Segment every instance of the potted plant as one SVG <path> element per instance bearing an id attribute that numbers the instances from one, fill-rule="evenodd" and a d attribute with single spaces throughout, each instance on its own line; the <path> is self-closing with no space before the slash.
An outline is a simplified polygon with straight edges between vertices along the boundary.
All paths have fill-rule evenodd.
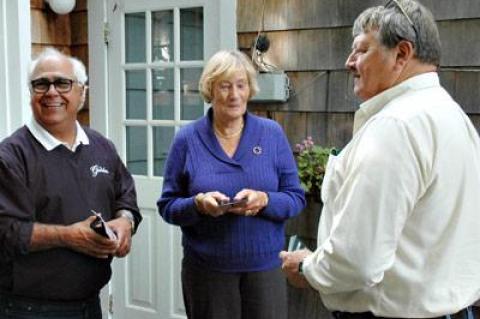
<path id="1" fill-rule="evenodd" d="M 309 136 L 300 143 L 295 145 L 294 151 L 297 163 L 299 177 L 302 185 L 306 193 L 307 205 L 303 212 L 298 216 L 288 221 L 286 228 L 286 235 L 291 236 L 296 235 L 307 244 L 310 248 L 314 248 L 317 235 L 318 223 L 323 205 L 321 201 L 321 188 L 329 155 L 333 152 L 336 152 L 334 148 L 323 147 L 314 143 L 313 139 Z"/>
<path id="2" fill-rule="evenodd" d="M 296 161 L 297 159 L 298 172 L 302 187 L 303 187 L 307 195 L 312 197 L 316 200 L 321 201 L 321 188 L 329 155 L 334 152 L 334 148 L 323 147 L 315 144 L 311 136 L 309 136 L 301 142 L 303 143 L 296 144 L 295 149 Z"/>

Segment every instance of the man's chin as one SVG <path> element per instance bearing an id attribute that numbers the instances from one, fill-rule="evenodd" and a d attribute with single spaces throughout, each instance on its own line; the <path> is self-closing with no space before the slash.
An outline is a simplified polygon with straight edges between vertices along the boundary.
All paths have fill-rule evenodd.
<path id="1" fill-rule="evenodd" d="M 354 91 L 355 96 L 359 97 L 360 99 L 361 97 L 362 92 L 361 88 L 357 87 L 359 86 L 354 86 L 353 93 Z"/>
<path id="2" fill-rule="evenodd" d="M 365 101 L 371 98 L 372 96 L 367 94 L 363 91 L 360 89 L 358 89 L 354 88 L 354 92 L 355 96 L 361 100 L 361 101 Z"/>
<path id="3" fill-rule="evenodd" d="M 57 115 L 52 114 L 51 116 L 44 116 L 36 119 L 38 123 L 45 127 L 54 127 L 58 125 L 66 124 L 72 121 L 65 118 L 66 117 L 59 114 L 55 114 Z"/>

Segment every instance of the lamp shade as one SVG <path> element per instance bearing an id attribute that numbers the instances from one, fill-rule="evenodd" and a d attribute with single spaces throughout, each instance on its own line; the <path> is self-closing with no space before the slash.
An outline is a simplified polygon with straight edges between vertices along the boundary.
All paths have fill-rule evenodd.
<path id="1" fill-rule="evenodd" d="M 56 13 L 60 15 L 67 14 L 71 12 L 75 6 L 75 0 L 46 0 L 48 3 L 51 9 Z"/>

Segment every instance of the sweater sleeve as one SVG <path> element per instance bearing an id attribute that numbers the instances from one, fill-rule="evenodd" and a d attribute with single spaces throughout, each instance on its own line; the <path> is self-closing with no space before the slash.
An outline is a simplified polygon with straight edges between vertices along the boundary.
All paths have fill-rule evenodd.
<path id="1" fill-rule="evenodd" d="M 195 206 L 193 197 L 188 195 L 188 177 L 185 169 L 188 150 L 187 138 L 181 129 L 175 137 L 168 156 L 165 167 L 163 187 L 161 198 L 157 202 L 158 211 L 164 220 L 169 223 L 181 226 L 189 226 L 194 224 L 200 220 L 201 216 Z"/>
<path id="2" fill-rule="evenodd" d="M 30 196 L 30 192 L 26 185 L 25 179 L 21 177 L 20 172 L 10 165 L 6 159 L 2 157 L 0 160 L 0 259 L 6 262 L 13 260 L 17 256 L 28 253 L 33 225 L 33 218 L 34 206 L 32 200 L 33 196 Z"/>
<path id="3" fill-rule="evenodd" d="M 279 186 L 277 191 L 268 192 L 269 201 L 267 207 L 262 211 L 261 216 L 278 221 L 284 221 L 300 213 L 304 208 L 306 204 L 304 189 L 301 187 L 296 164 L 294 159 L 292 150 L 286 137 L 281 127 L 275 123 L 275 127 L 276 131 L 274 136 L 278 136 L 277 143 L 276 165 L 279 181 Z"/>

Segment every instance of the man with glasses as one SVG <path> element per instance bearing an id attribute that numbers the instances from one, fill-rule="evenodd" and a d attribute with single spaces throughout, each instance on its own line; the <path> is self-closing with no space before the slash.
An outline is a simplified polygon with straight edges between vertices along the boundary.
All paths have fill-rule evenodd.
<path id="1" fill-rule="evenodd" d="M 282 252 L 283 268 L 291 283 L 301 287 L 311 286 L 318 291 L 324 303 L 338 319 L 362 319 L 382 317 L 397 318 L 474 318 L 476 310 L 470 306 L 480 298 L 480 140 L 476 130 L 462 109 L 440 85 L 437 72 L 440 61 L 440 44 L 438 31 L 432 14 L 418 2 L 411 0 L 390 0 L 383 6 L 372 7 L 361 13 L 354 23 L 352 49 L 345 66 L 352 73 L 355 94 L 364 101 L 355 115 L 353 138 L 338 156 L 330 156 L 322 188 L 323 209 L 318 234 L 318 248 L 314 251 Z"/>
<path id="2" fill-rule="evenodd" d="M 77 121 L 77 114 L 84 104 L 87 78 L 84 65 L 78 60 L 67 56 L 54 49 L 49 48 L 44 51 L 32 62 L 30 74 L 31 105 L 33 117 L 30 123 L 15 132 L 0 144 L 0 318 L 102 318 L 98 293 L 109 280 L 111 275 L 110 264 L 113 256 L 124 257 L 131 249 L 131 237 L 141 220 L 133 180 L 116 152 L 112 143 L 95 131 L 81 127 Z"/>

